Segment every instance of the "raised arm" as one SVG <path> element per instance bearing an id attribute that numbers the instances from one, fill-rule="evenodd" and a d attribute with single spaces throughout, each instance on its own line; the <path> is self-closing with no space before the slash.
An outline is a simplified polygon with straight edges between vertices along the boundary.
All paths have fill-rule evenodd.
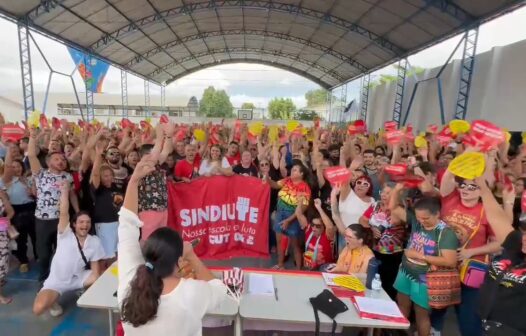
<path id="1" fill-rule="evenodd" d="M 401 208 L 399 200 L 400 198 L 400 192 L 404 189 L 404 185 L 400 183 L 399 182 L 391 192 L 390 198 L 388 207 L 391 212 L 391 216 L 394 216 L 404 222 L 407 222 L 407 214 L 406 210 L 402 207 Z"/>
<path id="2" fill-rule="evenodd" d="M 102 163 L 103 158 L 102 158 L 104 150 L 102 144 L 98 143 L 96 147 L 96 153 L 91 173 L 90 182 L 92 186 L 96 189 L 98 189 L 100 185 L 100 170 Z"/>
<path id="3" fill-rule="evenodd" d="M 59 203 L 60 211 L 58 229 L 58 233 L 61 234 L 67 229 L 70 224 L 69 207 L 69 201 L 70 185 L 68 181 L 63 181 L 61 187 L 60 205 Z"/>
<path id="4" fill-rule="evenodd" d="M 324 222 L 325 228 L 325 233 L 328 239 L 332 241 L 336 238 L 335 237 L 337 229 L 334 224 L 330 218 L 325 212 L 323 209 L 321 200 L 317 198 L 317 199 L 314 200 L 314 205 L 321 217 L 323 224 Z"/>
<path id="5" fill-rule="evenodd" d="M 440 186 L 440 193 L 442 197 L 446 197 L 452 193 L 455 189 L 456 187 L 455 176 L 448 170 L 446 170 L 442 178 Z"/>
<path id="6" fill-rule="evenodd" d="M 502 244 L 510 232 L 513 231 L 512 223 L 512 219 L 507 216 L 504 210 L 498 203 L 492 193 L 483 177 L 480 177 L 475 180 L 481 191 L 481 196 L 484 209 L 486 213 L 486 217 L 493 231 L 498 242 Z"/>
<path id="7" fill-rule="evenodd" d="M 162 149 L 161 153 L 159 157 L 159 164 L 163 164 L 171 153 L 173 152 L 173 136 L 175 132 L 175 126 L 172 122 L 168 122 L 168 123 L 162 125 L 164 136 L 164 141 L 162 145 Z"/>
<path id="8" fill-rule="evenodd" d="M 331 192 L 330 199 L 331 199 L 331 203 L 332 219 L 333 219 L 335 224 L 338 231 L 341 235 L 344 235 L 345 233 L 346 228 L 341 218 L 338 201 L 337 197 L 340 192 L 340 187 L 338 186 L 334 186 Z"/>
<path id="9" fill-rule="evenodd" d="M 28 158 L 30 165 L 31 170 L 33 174 L 38 174 L 42 168 L 42 167 L 39 160 L 37 156 L 37 130 L 33 128 L 30 129 L 30 134 L 28 146 Z"/>

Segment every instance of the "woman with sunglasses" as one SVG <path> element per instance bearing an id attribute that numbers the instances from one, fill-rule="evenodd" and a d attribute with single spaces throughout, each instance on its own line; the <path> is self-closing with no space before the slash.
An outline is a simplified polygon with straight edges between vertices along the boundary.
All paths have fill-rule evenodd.
<path id="1" fill-rule="evenodd" d="M 330 218 L 325 212 L 322 207 L 322 203 L 320 199 L 314 199 L 314 208 L 309 208 L 304 215 L 301 203 L 296 208 L 296 215 L 301 226 L 305 231 L 305 251 L 303 255 L 303 267 L 309 270 L 317 270 L 325 264 L 332 263 L 334 259 L 333 254 L 332 242 L 334 241 L 336 229 Z"/>
<path id="2" fill-rule="evenodd" d="M 400 202 L 390 205 L 391 193 L 396 184 L 392 182 L 386 182 L 380 193 L 380 201 L 370 206 L 360 218 L 360 224 L 366 228 L 371 228 L 374 238 L 374 243 L 373 247 L 375 258 L 381 261 L 378 271 L 382 281 L 383 288 L 392 299 L 396 301 L 396 290 L 392 287 L 396 278 L 402 258 L 405 244 L 407 239 L 406 224 L 397 215 L 397 208 L 401 207 Z M 395 211 L 390 211 L 391 207 L 394 207 Z"/>
<path id="3" fill-rule="evenodd" d="M 220 145 L 214 145 L 209 148 L 208 157 L 204 159 L 201 163 L 199 170 L 199 176 L 212 176 L 217 175 L 230 176 L 233 174 L 232 169 L 227 159 L 222 155 L 222 151 Z"/>
<path id="4" fill-rule="evenodd" d="M 474 181 L 457 177 L 448 169 L 443 175 L 440 187 L 440 192 L 442 199 L 441 219 L 455 232 L 459 242 L 459 248 L 457 255 L 459 269 L 468 266 L 463 263 L 469 263 L 473 260 L 483 263 L 488 263 L 492 254 L 500 252 L 502 244 L 495 240 L 495 236 L 488 220 L 489 215 L 482 202 L 480 186 Z M 461 279 L 461 303 L 455 307 L 461 336 L 474 336 L 481 335 L 482 322 L 477 309 L 480 296 L 480 281 L 475 283 L 466 279 Z M 434 311 L 432 317 L 433 328 L 438 331 L 442 330 L 446 309 L 439 311 Z"/>
<path id="5" fill-rule="evenodd" d="M 353 185 L 349 183 L 343 183 L 341 186 L 339 202 L 339 211 L 341 212 L 342 224 L 337 226 L 339 235 L 337 243 L 338 243 L 338 251 L 340 251 L 346 246 L 345 237 L 346 229 L 349 225 L 359 223 L 359 219 L 370 206 L 374 203 L 374 199 L 372 196 L 373 188 L 371 179 L 367 176 L 364 175 L 357 178 Z"/>

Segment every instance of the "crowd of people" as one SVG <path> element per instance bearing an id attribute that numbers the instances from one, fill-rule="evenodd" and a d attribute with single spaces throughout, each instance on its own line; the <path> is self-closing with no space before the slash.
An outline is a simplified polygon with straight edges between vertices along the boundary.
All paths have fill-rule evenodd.
<path id="1" fill-rule="evenodd" d="M 173 324 L 184 319 L 186 313 L 176 301 L 196 302 L 190 295 L 200 298 L 194 310 L 201 317 L 226 294 L 221 282 L 216 280 L 176 232 L 167 228 L 168 210 L 167 183 L 182 183 L 217 175 L 230 176 L 235 174 L 259 179 L 270 186 L 269 252 L 277 253 L 277 271 L 293 264 L 298 269 L 344 273 L 365 273 L 372 259 L 379 262 L 379 272 L 383 288 L 411 321 L 418 336 L 440 335 L 448 307 L 455 307 L 460 335 L 526 335 L 526 322 L 519 313 L 526 302 L 526 218 L 521 217 L 521 198 L 526 180 L 526 145 L 513 145 L 506 141 L 484 149 L 485 170 L 483 175 L 468 179 L 457 176 L 449 169 L 451 161 L 462 154 L 482 151 L 462 135 L 438 141 L 438 132 L 430 130 L 421 135 L 426 143 L 416 146 L 413 137 L 407 136 L 395 143 L 386 141 L 385 131 L 369 134 L 348 132 L 347 128 L 317 125 L 297 131 L 282 127 L 264 127 L 256 132 L 244 123 L 177 125 L 166 119 L 157 125 L 124 123 L 110 127 L 99 124 L 65 123 L 59 127 L 26 126 L 26 134 L 17 141 L 1 140 L 0 155 L 3 159 L 0 184 L 0 305 L 13 301 L 1 289 L 8 270 L 11 250 L 18 261 L 20 273 L 29 271 L 28 242 L 38 263 L 42 287 L 35 298 L 33 312 L 38 315 L 48 311 L 55 317 L 63 313 L 57 299 L 64 293 L 89 287 L 118 257 L 119 263 L 119 298 L 126 334 L 162 334 L 163 323 Z M 446 269 L 460 277 L 459 299 L 437 305 L 437 296 L 431 292 L 433 273 Z M 346 167 L 350 173 L 349 181 L 332 184 L 324 172 L 334 166 Z M 203 284 L 181 279 L 180 270 L 190 267 Z M 184 324 L 188 335 L 202 326 L 192 317 L 192 323 Z M 408 170 L 402 177 L 392 173 L 394 165 Z"/>

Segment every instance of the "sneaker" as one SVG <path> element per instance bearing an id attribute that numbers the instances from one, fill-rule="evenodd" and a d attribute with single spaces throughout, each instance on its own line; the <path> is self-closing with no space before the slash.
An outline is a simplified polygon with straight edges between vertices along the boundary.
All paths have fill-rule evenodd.
<path id="1" fill-rule="evenodd" d="M 27 263 L 26 263 L 19 265 L 19 272 L 22 273 L 27 273 L 29 271 L 29 267 Z"/>
<path id="2" fill-rule="evenodd" d="M 63 310 L 61 306 L 57 303 L 54 303 L 52 307 L 49 310 L 51 316 L 56 317 L 57 317 L 63 314 Z"/>

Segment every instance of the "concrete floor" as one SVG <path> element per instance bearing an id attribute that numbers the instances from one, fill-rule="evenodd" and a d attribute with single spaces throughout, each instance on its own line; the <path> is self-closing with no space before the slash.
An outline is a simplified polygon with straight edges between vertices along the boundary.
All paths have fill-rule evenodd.
<path id="1" fill-rule="evenodd" d="M 13 297 L 13 303 L 0 306 L 0 336 L 7 336 L 92 336 L 108 335 L 108 319 L 106 311 L 90 309 L 82 309 L 76 306 L 77 297 L 75 292 L 60 298 L 60 303 L 64 309 L 64 314 L 60 317 L 52 317 L 47 313 L 37 317 L 32 314 L 32 304 L 38 290 L 37 273 L 37 267 L 33 265 L 28 273 L 20 273 L 16 267 L 9 273 L 5 287 L 3 288 L 5 295 Z M 241 267 L 270 267 L 276 263 L 275 257 L 268 260 L 253 260 L 241 259 L 217 262 L 209 262 L 209 266 L 224 266 L 235 265 Z M 443 336 L 458 336 L 455 317 L 450 308 Z M 315 333 L 286 333 L 269 331 L 267 332 L 245 332 L 245 335 L 256 336 L 311 336 Z M 204 329 L 204 336 L 230 336 L 234 333 L 230 327 L 222 328 Z M 343 334 L 348 335 L 358 335 L 360 331 L 352 330 L 345 330 Z"/>

